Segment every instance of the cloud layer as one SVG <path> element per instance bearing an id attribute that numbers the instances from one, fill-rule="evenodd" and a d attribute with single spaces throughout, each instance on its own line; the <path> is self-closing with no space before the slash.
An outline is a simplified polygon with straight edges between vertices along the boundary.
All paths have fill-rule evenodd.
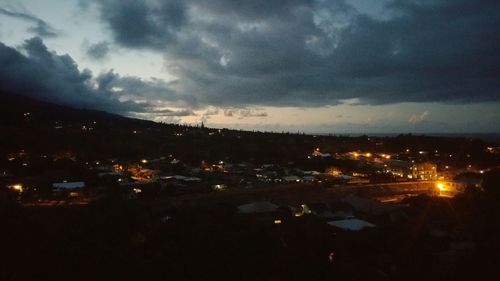
<path id="1" fill-rule="evenodd" d="M 442 102 L 459 103 L 499 101 L 500 75 L 500 10 L 495 0 L 386 1 L 384 17 L 375 17 L 361 13 L 346 1 L 305 1 L 297 0 L 275 1 L 245 1 L 217 0 L 213 1 L 173 0 L 164 1 L 96 0 L 102 22 L 110 31 L 116 44 L 126 48 L 148 50 L 164 54 L 166 70 L 177 77 L 177 83 L 168 87 L 178 98 L 192 104 L 231 106 L 263 105 L 278 106 L 308 106 L 333 105 L 352 99 L 365 104 L 385 104 L 403 102 Z"/>
<path id="2" fill-rule="evenodd" d="M 196 116 L 190 108 L 194 103 L 188 98 L 183 98 L 170 89 L 169 83 L 155 78 L 146 80 L 133 76 L 122 76 L 111 70 L 95 76 L 88 69 L 80 70 L 74 60 L 68 55 L 60 55 L 48 49 L 40 37 L 35 37 L 25 41 L 17 50 L 0 43 L 0 80 L 2 84 L 0 93 L 17 94 L 31 97 L 36 99 L 79 108 L 97 109 L 126 115 L 139 116 L 144 118 L 162 120 L 166 118 L 173 121 L 170 117 Z"/>
<path id="3" fill-rule="evenodd" d="M 170 80 L 129 76 L 110 70 L 94 74 L 85 69 L 80 69 L 72 57 L 49 50 L 43 41 L 58 35 L 54 28 L 41 19 L 22 10 L 0 8 L 0 14 L 31 23 L 31 32 L 38 35 L 16 48 L 0 44 L 0 79 L 3 91 L 22 94 L 58 103 L 102 110 L 158 120 L 215 120 L 217 116 L 233 120 L 248 119 L 265 122 L 274 116 L 269 107 L 311 107 L 344 104 L 365 104 L 374 105 L 407 102 L 430 102 L 453 103 L 500 102 L 500 10 L 496 1 L 434 0 L 384 0 L 383 12 L 365 14 L 345 0 L 324 0 L 244 1 L 222 0 L 203 1 L 187 0 L 79 0 L 81 10 L 97 12 L 105 35 L 96 39 L 78 38 L 85 42 L 84 53 L 92 62 L 104 60 L 128 63 L 116 59 L 126 49 L 139 53 L 153 53 L 163 58 L 163 68 Z M 417 110 L 423 114 L 406 115 L 401 122 L 416 124 L 429 122 L 427 110 Z"/>
<path id="4" fill-rule="evenodd" d="M 49 50 L 38 36 L 25 41 L 21 49 L 23 53 L 15 49 L 0 43 L 0 81 L 2 81 L 2 92 L 23 95 L 50 102 L 78 107 L 104 110 L 119 113 L 126 113 L 132 111 L 144 111 L 147 105 L 129 101 L 120 101 L 118 95 L 112 91 L 100 85 L 96 85 L 89 70 L 80 71 L 72 58 L 67 55 L 59 55 Z"/>

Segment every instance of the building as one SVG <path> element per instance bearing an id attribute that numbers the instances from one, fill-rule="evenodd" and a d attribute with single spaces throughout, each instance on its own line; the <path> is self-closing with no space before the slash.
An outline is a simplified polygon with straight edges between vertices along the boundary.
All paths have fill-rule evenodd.
<path id="1" fill-rule="evenodd" d="M 290 176 L 286 176 L 282 177 L 283 181 L 285 181 L 287 183 L 298 183 L 302 181 L 302 179 L 300 177 L 292 175 L 288 175 Z"/>
<path id="2" fill-rule="evenodd" d="M 324 153 L 320 152 L 320 149 L 318 148 L 316 148 L 312 153 L 311 155 L 314 157 L 325 158 L 330 158 L 331 156 L 331 154 L 329 153 Z"/>
<path id="3" fill-rule="evenodd" d="M 337 167 L 331 166 L 333 167 L 329 167 L 325 169 L 325 173 L 328 174 L 335 176 L 339 176 L 342 175 L 342 171 Z"/>
<path id="4" fill-rule="evenodd" d="M 375 227 L 375 225 L 369 222 L 362 220 L 354 218 L 350 218 L 348 219 L 336 220 L 328 222 L 327 224 L 341 229 L 343 230 L 352 231 L 359 231 L 366 228 L 371 228 Z"/>
<path id="5" fill-rule="evenodd" d="M 466 185 L 462 183 L 453 181 L 441 181 L 436 183 L 437 195 L 441 197 L 453 197 L 458 194 L 464 192 L 466 188 Z"/>
<path id="6" fill-rule="evenodd" d="M 445 197 L 453 197 L 460 193 L 464 193 L 466 189 L 471 188 L 471 189 L 482 190 L 482 175 L 477 173 L 467 172 L 468 173 L 463 173 L 457 176 L 451 181 L 440 181 L 436 183 L 437 193 L 438 191 L 438 196 Z"/>
<path id="7" fill-rule="evenodd" d="M 396 177 L 403 177 L 405 178 L 410 176 L 412 171 L 412 166 L 410 162 L 398 160 L 390 160 L 385 164 L 386 172 L 390 173 Z"/>
<path id="8" fill-rule="evenodd" d="M 69 197 L 78 197 L 83 195 L 83 188 L 85 188 L 85 182 L 79 181 L 75 182 L 64 182 L 54 183 L 52 184 L 53 190 L 54 193 L 59 194 L 64 194 L 68 196 Z"/>
<path id="9" fill-rule="evenodd" d="M 411 178 L 415 179 L 424 180 L 435 180 L 438 178 L 437 169 L 437 165 L 432 163 L 424 162 L 426 163 L 422 163 L 414 164 L 411 168 Z"/>

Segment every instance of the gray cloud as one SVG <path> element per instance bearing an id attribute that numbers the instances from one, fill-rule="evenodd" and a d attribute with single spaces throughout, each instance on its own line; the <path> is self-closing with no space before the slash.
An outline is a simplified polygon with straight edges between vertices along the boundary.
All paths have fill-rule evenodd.
<path id="1" fill-rule="evenodd" d="M 148 100 L 155 103 L 164 102 L 171 106 L 183 107 L 187 107 L 195 109 L 200 107 L 196 97 L 188 94 L 178 94 L 173 88 L 174 82 L 166 82 L 162 79 L 152 78 L 149 80 L 145 80 L 135 76 L 122 76 L 112 70 L 99 74 L 95 79 L 99 90 L 118 94 L 123 97 L 127 97 L 134 100 Z"/>
<path id="2" fill-rule="evenodd" d="M 255 117 L 266 117 L 269 115 L 265 112 L 256 112 L 252 110 L 248 109 L 244 109 L 239 111 L 240 117 L 240 118 Z"/>
<path id="3" fill-rule="evenodd" d="M 128 48 L 149 49 L 164 54 L 166 68 L 178 77 L 176 89 L 178 99 L 186 103 L 227 106 L 267 105 L 280 106 L 317 106 L 338 104 L 347 99 L 357 99 L 364 104 L 384 104 L 402 102 L 444 102 L 459 103 L 499 101 L 500 75 L 500 14 L 496 1 L 483 0 L 477 1 L 455 0 L 429 1 L 391 1 L 385 6 L 386 17 L 377 18 L 361 13 L 344 1 L 303 1 L 295 0 L 279 1 L 158 1 L 140 2 L 128 0 L 124 1 L 97 1 L 102 20 L 109 28 L 116 43 Z"/>
<path id="4" fill-rule="evenodd" d="M 110 51 L 110 49 L 109 42 L 105 41 L 103 41 L 93 44 L 92 44 L 87 48 L 86 53 L 89 58 L 96 60 L 100 60 L 105 59 L 108 55 Z"/>
<path id="5" fill-rule="evenodd" d="M 39 37 L 35 37 L 24 42 L 22 48 L 26 55 L 12 48 L 0 43 L 0 81 L 2 81 L 2 93 L 18 94 L 46 101 L 83 108 L 99 109 L 117 113 L 138 112 L 144 112 L 149 105 L 130 101 L 119 101 L 120 95 L 104 85 L 105 81 L 101 81 L 99 87 L 94 87 L 94 80 L 89 70 L 80 71 L 72 58 L 67 55 L 58 55 L 47 48 Z"/>
<path id="6" fill-rule="evenodd" d="M 220 114 L 219 113 L 219 109 L 217 108 L 208 108 L 208 109 L 204 111 L 201 117 L 201 120 L 206 123 L 212 116 Z"/>
<path id="7" fill-rule="evenodd" d="M 102 17 L 112 31 L 115 41 L 124 46 L 134 48 L 148 48 L 161 49 L 176 40 L 176 33 L 183 24 L 185 20 L 185 7 L 182 0 L 157 1 L 154 5 L 144 1 L 126 0 L 98 0 L 100 7 Z"/>
<path id="8" fill-rule="evenodd" d="M 259 111 L 255 111 L 257 110 L 247 108 L 243 109 L 235 108 L 227 108 L 223 110 L 223 112 L 224 116 L 229 117 L 236 117 L 239 119 L 249 118 L 254 117 L 266 117 L 268 116 L 267 112 Z"/>
<path id="9" fill-rule="evenodd" d="M 179 117 L 192 116 L 196 116 L 197 114 L 191 110 L 189 109 L 178 110 L 164 109 L 155 109 L 153 108 L 148 110 L 148 113 L 151 113 L 155 115 L 156 116 L 175 116 Z"/>
<path id="10" fill-rule="evenodd" d="M 59 35 L 53 27 L 43 20 L 37 17 L 32 15 L 25 12 L 15 11 L 11 11 L 0 7 L 0 14 L 18 19 L 34 24 L 34 26 L 29 27 L 29 31 L 41 37 L 55 37 Z"/>

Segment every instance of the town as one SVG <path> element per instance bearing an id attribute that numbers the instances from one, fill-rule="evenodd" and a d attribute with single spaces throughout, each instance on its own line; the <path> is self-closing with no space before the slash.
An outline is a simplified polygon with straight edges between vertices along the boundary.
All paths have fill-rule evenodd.
<path id="1" fill-rule="evenodd" d="M 118 255 L 127 256 L 138 263 L 128 269 L 125 277 L 116 273 L 110 278 L 141 276 L 144 271 L 156 271 L 152 276 L 188 277 L 174 268 L 188 264 L 212 268 L 208 280 L 234 279 L 247 269 L 248 280 L 270 275 L 290 280 L 305 278 L 324 280 L 335 277 L 377 278 L 381 280 L 408 279 L 408 273 L 426 266 L 426 273 L 415 274 L 414 278 L 467 278 L 472 273 L 462 265 L 476 259 L 471 267 L 484 269 L 485 276 L 495 270 L 483 260 L 492 255 L 495 232 L 485 231 L 495 218 L 495 212 L 474 223 L 476 208 L 494 208 L 500 160 L 500 146 L 497 142 L 470 138 L 459 138 L 404 134 L 393 137 L 370 136 L 312 135 L 285 132 L 277 133 L 208 128 L 203 125 L 172 125 L 125 118 L 100 112 L 79 110 L 24 100 L 22 105 L 6 106 L 3 110 L 0 174 L 0 198 L 5 229 L 12 230 L 2 234 L 3 241 L 17 241 L 21 248 L 63 252 L 51 257 L 71 267 L 66 258 L 76 253 L 81 260 L 89 248 L 110 259 L 102 265 L 93 264 L 102 273 L 102 266 L 119 267 Z M 25 274 L 51 274 L 51 268 L 36 254 L 26 262 L 35 268 Z M 250 254 L 238 262 L 230 261 L 232 243 L 245 239 L 239 249 Z M 218 262 L 209 260 L 217 244 L 221 249 L 214 257 L 234 266 L 231 270 L 214 269 Z M 171 262 L 168 267 L 152 268 L 140 256 L 155 252 L 154 262 Z M 62 241 L 94 237 L 76 242 L 71 253 L 59 249 Z M 56 231 L 75 222 L 82 225 L 70 234 Z M 280 266 L 256 260 L 270 258 L 280 260 Z M 106 243 L 104 253 L 89 242 Z M 169 253 L 187 252 L 175 262 Z M 167 245 L 162 235 L 175 238 L 176 243 Z M 95 238 L 92 228 L 109 238 Z M 21 271 L 20 264 L 14 261 L 8 265 Z M 261 252 L 251 252 L 251 248 L 261 244 Z M 86 276 L 84 269 L 77 266 L 79 276 Z M 204 271 L 197 271 L 191 278 L 198 279 Z M 252 272 L 253 266 L 260 266 L 263 271 Z M 406 239 L 414 239 L 411 245 L 404 246 Z M 112 243 L 113 237 L 128 237 Z M 202 239 L 193 233 L 207 233 Z M 34 234 L 33 239 L 25 237 L 30 233 Z M 308 265 L 301 269 L 298 264 Z"/>
<path id="2" fill-rule="evenodd" d="M 417 195 L 423 190 L 439 196 L 452 197 L 468 188 L 481 188 L 483 174 L 496 167 L 489 166 L 484 160 L 498 161 L 500 147 L 481 145 L 472 148 L 463 155 L 436 149 L 420 151 L 418 147 L 406 148 L 401 151 L 376 151 L 377 147 L 383 148 L 383 138 L 361 137 L 353 140 L 367 143 L 370 149 L 375 146 L 375 150 L 360 149 L 346 152 L 311 147 L 309 154 L 295 155 L 285 161 L 273 162 L 260 162 L 254 159 L 239 161 L 226 157 L 216 160 L 200 160 L 199 165 L 193 165 L 193 160 L 183 159 L 184 154 L 149 157 L 133 160 L 126 160 L 115 158 L 79 159 L 75 152 L 68 150 L 49 155 L 43 154 L 36 154 L 23 150 L 8 153 L 5 157 L 0 172 L 4 191 L 21 204 L 35 205 L 84 204 L 118 191 L 122 197 L 131 199 L 215 192 L 243 192 L 247 190 L 272 189 L 278 186 L 304 186 L 319 187 L 333 191 L 349 188 L 356 192 L 362 192 L 372 185 L 391 186 L 397 190 L 413 184 Z M 195 131 L 196 135 L 205 134 L 209 136 L 226 134 L 228 139 L 248 133 L 186 127 L 181 130 L 189 137 L 190 132 Z M 317 136 L 310 136 L 311 143 L 328 143 L 328 139 L 338 142 L 350 142 L 349 138 Z M 182 138 L 179 133 L 175 133 L 175 138 Z M 271 134 L 269 138 L 280 138 Z M 407 190 L 410 197 L 413 190 Z M 406 137 L 410 139 L 420 137 Z"/>
<path id="3" fill-rule="evenodd" d="M 380 185 L 394 188 L 397 196 L 386 196 L 385 200 L 401 200 L 405 194 L 397 191 L 410 186 L 414 191 L 406 188 L 409 196 L 423 192 L 432 195 L 452 197 L 470 187 L 480 189 L 483 175 L 498 166 L 500 157 L 500 145 L 475 139 L 403 135 L 392 137 L 306 135 L 299 133 L 271 133 L 205 128 L 203 124 L 192 126 L 169 125 L 130 119 L 119 119 L 115 116 L 84 112 L 76 119 L 63 107 L 52 108 L 51 115 L 60 114 L 59 119 L 49 116 L 35 103 L 33 112 L 27 111 L 7 112 L 3 130 L 7 137 L 2 146 L 3 159 L 0 163 L 0 178 L 5 196 L 24 205 L 85 204 L 113 193 L 128 199 L 170 197 L 180 195 L 262 190 L 284 187 L 310 186 L 332 191 L 350 189 L 355 193 L 366 191 L 365 186 Z M 39 134 L 25 136 L 26 130 L 36 125 Z"/>

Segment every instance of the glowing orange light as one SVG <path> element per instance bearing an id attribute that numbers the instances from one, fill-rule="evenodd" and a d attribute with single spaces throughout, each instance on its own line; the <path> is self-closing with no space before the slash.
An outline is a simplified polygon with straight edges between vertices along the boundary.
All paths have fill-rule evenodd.
<path id="1" fill-rule="evenodd" d="M 14 191 L 19 192 L 21 192 L 19 193 L 23 192 L 23 188 L 22 184 L 13 184 L 15 185 L 10 185 L 9 188 Z"/>

